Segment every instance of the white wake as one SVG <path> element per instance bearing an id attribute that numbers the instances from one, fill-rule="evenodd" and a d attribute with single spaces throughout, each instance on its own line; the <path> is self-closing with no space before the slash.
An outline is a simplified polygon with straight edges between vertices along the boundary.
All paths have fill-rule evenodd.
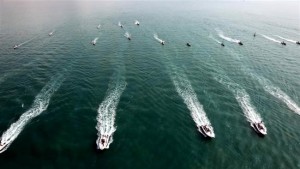
<path id="1" fill-rule="evenodd" d="M 96 44 L 98 39 L 98 37 L 96 38 L 91 42 L 94 44 Z"/>
<path id="2" fill-rule="evenodd" d="M 222 31 L 218 30 L 217 29 L 218 35 L 219 37 L 225 40 L 230 42 L 237 43 L 242 42 L 240 40 L 231 38 L 224 35 Z"/>
<path id="3" fill-rule="evenodd" d="M 2 145 L 6 145 L 5 149 L 1 150 L 0 153 L 6 150 L 10 145 L 18 136 L 21 133 L 25 126 L 27 124 L 34 118 L 41 114 L 42 112 L 46 110 L 49 104 L 51 97 L 55 91 L 57 91 L 64 79 L 65 78 L 61 75 L 57 76 L 59 77 L 54 78 L 45 86 L 43 88 L 40 93 L 36 96 L 31 108 L 21 115 L 19 119 L 15 122 L 5 131 L 1 137 L 1 141 L 0 139 Z"/>
<path id="4" fill-rule="evenodd" d="M 154 34 L 154 38 L 159 42 L 161 43 L 164 42 L 163 40 L 159 38 L 157 34 Z"/>
<path id="5" fill-rule="evenodd" d="M 263 34 L 260 35 L 267 39 L 277 43 L 278 43 L 282 44 L 281 43 L 280 41 L 275 39 Z"/>
<path id="6" fill-rule="evenodd" d="M 211 126 L 211 124 L 208 118 L 207 117 L 202 105 L 201 104 L 198 100 L 195 92 L 192 87 L 190 82 L 186 76 L 185 74 L 179 75 L 176 72 L 171 75 L 172 80 L 177 92 L 182 98 L 190 111 L 193 119 L 197 126 L 207 125 Z M 212 131 L 213 133 L 213 129 L 212 127 Z"/>
<path id="7" fill-rule="evenodd" d="M 55 30 L 52 31 L 47 35 L 52 36 L 54 34 Z"/>
<path id="8" fill-rule="evenodd" d="M 291 99 L 290 96 L 289 96 L 278 87 L 274 86 L 269 80 L 257 75 L 255 75 L 251 73 L 251 76 L 256 79 L 257 79 L 260 84 L 262 85 L 264 90 L 273 96 L 286 104 L 289 109 L 293 111 L 297 114 L 300 115 L 300 108 L 296 103 L 296 102 Z"/>
<path id="9" fill-rule="evenodd" d="M 227 77 L 219 78 L 221 77 L 215 77 L 215 79 L 228 88 L 234 95 L 239 104 L 242 109 L 245 116 L 250 123 L 257 123 L 262 121 L 262 120 L 261 116 L 257 113 L 255 107 L 251 104 L 251 100 L 250 97 L 246 91 L 237 84 L 233 82 Z"/>
<path id="10" fill-rule="evenodd" d="M 273 35 L 275 36 L 286 41 L 293 43 L 297 43 L 297 41 L 285 38 L 282 37 L 277 35 Z"/>
<path id="11" fill-rule="evenodd" d="M 111 137 L 110 141 L 108 145 L 112 143 L 113 141 L 112 137 L 113 133 L 117 130 L 114 124 L 115 123 L 116 109 L 120 99 L 121 95 L 125 89 L 126 88 L 126 84 L 125 80 L 120 80 L 122 81 L 117 81 L 113 89 L 109 89 L 107 93 L 107 95 L 104 100 L 100 105 L 98 109 L 97 124 L 96 128 L 98 131 L 97 136 L 98 134 L 98 139 L 100 139 L 102 134 L 103 135 L 108 135 Z"/>
<path id="12" fill-rule="evenodd" d="M 17 45 L 15 46 L 19 47 L 26 44 L 30 42 L 36 38 L 38 37 L 35 37 L 31 39 Z"/>
<path id="13" fill-rule="evenodd" d="M 131 38 L 131 34 L 130 34 L 127 32 L 123 35 L 127 38 Z"/>
<path id="14" fill-rule="evenodd" d="M 210 34 L 209 37 L 210 38 L 220 44 L 223 42 L 220 42 L 220 41 L 216 39 Z"/>
<path id="15" fill-rule="evenodd" d="M 120 21 L 119 23 L 118 21 L 118 26 L 121 27 L 123 26 Z"/>

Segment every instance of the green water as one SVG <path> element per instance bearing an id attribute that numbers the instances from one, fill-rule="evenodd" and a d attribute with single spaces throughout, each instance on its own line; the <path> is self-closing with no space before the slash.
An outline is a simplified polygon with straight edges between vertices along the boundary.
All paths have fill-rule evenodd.
<path id="1" fill-rule="evenodd" d="M 300 154 L 299 110 L 300 100 L 300 57 L 299 52 L 300 46 L 287 41 L 285 46 L 265 38 L 261 34 L 280 40 L 276 35 L 295 40 L 300 40 L 300 25 L 299 2 L 109 2 L 6 2 L 0 1 L 0 134 L 8 138 L 14 134 L 7 133 L 13 123 L 20 126 L 7 150 L 0 154 L 0 169 L 65 168 L 176 168 L 180 169 L 209 168 L 300 168 L 299 158 Z M 114 123 L 116 130 L 113 135 L 113 140 L 108 150 L 100 151 L 96 149 L 98 108 L 112 103 L 110 109 L 99 109 L 108 114 L 107 120 Z M 193 113 L 212 125 L 216 138 L 209 140 L 197 131 L 196 123 L 193 119 Z M 249 121 L 259 119 L 263 120 L 269 133 L 264 137 L 259 137 L 251 127 Z M 219 38 L 220 31 L 227 37 L 242 40 L 243 46 Z M 163 47 L 152 35 L 157 34 L 166 43 Z M 129 42 L 124 36 L 127 30 L 133 37 Z M 224 43 L 224 48 L 210 37 L 212 37 Z M 12 46 L 26 42 L 14 51 Z M 95 46 L 90 43 L 97 37 L 99 38 Z M 140 21 L 140 27 L 133 24 L 136 19 Z M 122 30 L 118 25 L 119 21 L 125 26 Z M 53 36 L 47 34 L 55 29 Z M 186 46 L 187 41 L 191 43 L 191 47 Z M 115 118 L 110 116 L 115 110 Z M 96 29 L 100 23 L 102 28 Z M 257 37 L 252 36 L 256 31 Z"/>

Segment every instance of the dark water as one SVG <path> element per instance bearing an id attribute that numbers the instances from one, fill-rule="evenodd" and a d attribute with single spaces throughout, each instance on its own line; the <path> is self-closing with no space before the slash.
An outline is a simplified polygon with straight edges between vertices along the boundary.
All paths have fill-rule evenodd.
<path id="1" fill-rule="evenodd" d="M 55 2 L 51 3 L 39 2 L 0 2 L 0 130 L 2 137 L 15 138 L 6 151 L 0 154 L 0 168 L 120 168 L 186 168 L 300 168 L 299 158 L 300 154 L 300 115 L 300 79 L 300 46 L 286 41 L 287 47 L 265 38 L 261 34 L 280 40 L 276 35 L 293 40 L 300 40 L 300 23 L 299 2 L 220 2 L 216 3 L 200 2 L 174 2 L 170 3 L 150 2 Z M 106 120 L 115 122 L 116 131 L 113 135 L 113 142 L 108 150 L 102 151 L 96 150 L 98 108 L 101 103 L 105 106 L 112 103 L 112 109 L 102 109 L 110 115 L 114 110 L 117 115 Z M 197 130 L 195 122 L 199 124 L 207 122 L 213 126 L 216 136 L 213 140 L 205 139 Z M 248 121 L 263 120 L 268 130 L 267 136 L 263 138 L 255 134 Z M 244 46 L 221 39 L 218 34 L 223 32 L 225 36 L 241 40 Z M 154 33 L 167 42 L 163 47 L 153 37 Z M 125 30 L 132 34 L 132 40 L 128 41 L 124 36 Z M 217 39 L 225 44 L 224 48 L 211 38 Z M 99 38 L 94 47 L 90 42 L 98 36 Z M 119 20 L 124 24 L 124 30 L 117 26 Z M 140 26 L 133 25 L 135 19 L 140 20 Z M 18 49 L 13 50 L 13 45 L 22 44 Z M 186 42 L 190 42 L 193 47 L 186 47 Z M 118 87 L 125 89 L 111 92 Z M 55 29 L 53 36 L 47 35 Z M 117 97 L 110 100 L 110 94 Z M 101 23 L 101 29 L 96 28 Z M 257 37 L 252 36 L 256 31 Z"/>

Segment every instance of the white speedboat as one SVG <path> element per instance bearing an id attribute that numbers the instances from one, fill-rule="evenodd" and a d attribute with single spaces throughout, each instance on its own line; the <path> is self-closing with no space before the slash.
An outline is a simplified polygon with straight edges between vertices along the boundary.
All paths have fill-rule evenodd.
<path id="1" fill-rule="evenodd" d="M 257 123 L 251 123 L 251 127 L 259 134 L 263 135 L 263 136 L 267 134 L 267 130 L 263 122 L 259 122 Z"/>
<path id="2" fill-rule="evenodd" d="M 99 137 L 98 138 L 96 142 L 97 146 L 97 150 L 98 149 L 102 150 L 110 148 L 109 147 L 110 142 L 111 144 L 111 136 L 109 135 L 102 135 Z"/>
<path id="3" fill-rule="evenodd" d="M 16 49 L 20 46 L 16 45 L 12 48 L 15 49 Z"/>
<path id="4" fill-rule="evenodd" d="M 139 21 L 136 20 L 135 23 L 138 27 L 140 25 Z"/>
<path id="5" fill-rule="evenodd" d="M 202 126 L 198 126 L 198 131 L 206 137 L 213 138 L 215 138 L 215 136 L 212 126 L 208 125 L 200 125 Z"/>
<path id="6" fill-rule="evenodd" d="M 51 32 L 47 35 L 52 36 L 53 34 L 53 32 Z"/>
<path id="7" fill-rule="evenodd" d="M 0 142 L 0 153 L 4 152 L 9 146 L 10 143 L 8 142 L 3 141 L 1 137 Z"/>

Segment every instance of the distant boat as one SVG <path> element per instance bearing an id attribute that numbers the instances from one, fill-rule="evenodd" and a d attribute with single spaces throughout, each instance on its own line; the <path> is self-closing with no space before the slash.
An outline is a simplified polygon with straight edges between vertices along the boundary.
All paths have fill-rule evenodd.
<path id="1" fill-rule="evenodd" d="M 190 43 L 186 43 L 187 46 L 190 47 L 191 47 L 191 44 Z"/>

